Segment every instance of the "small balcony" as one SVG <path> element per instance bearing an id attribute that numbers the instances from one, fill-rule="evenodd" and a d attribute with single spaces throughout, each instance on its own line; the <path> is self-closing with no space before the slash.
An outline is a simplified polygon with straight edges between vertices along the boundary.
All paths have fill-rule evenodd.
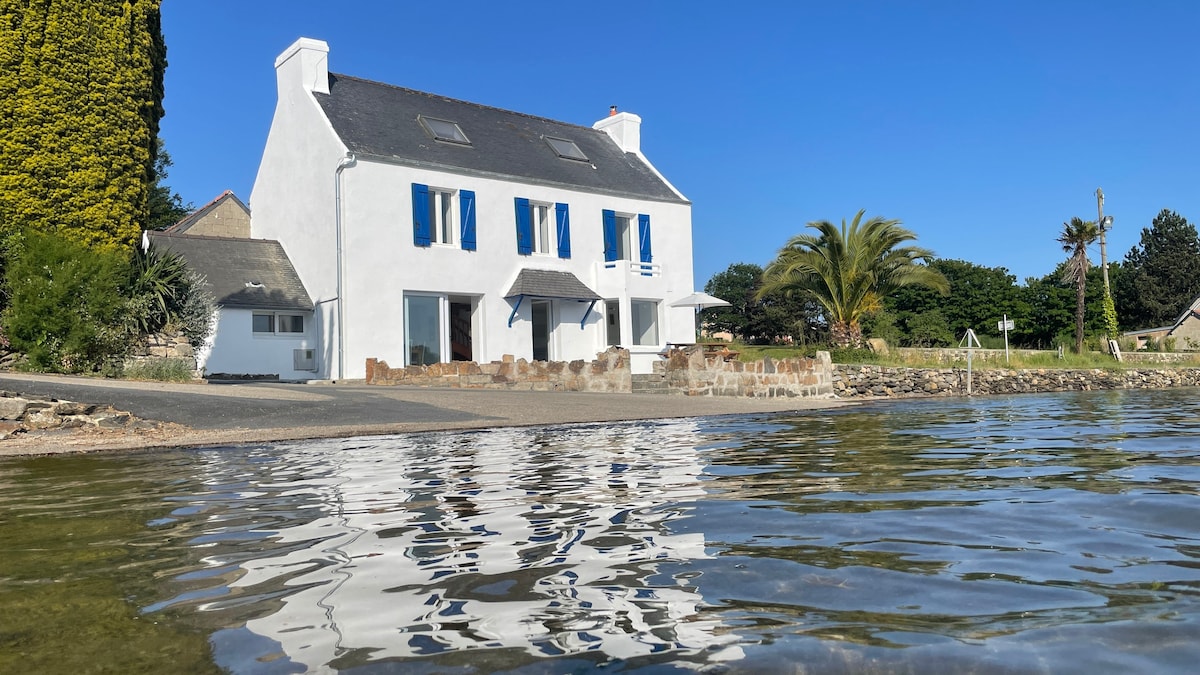
<path id="1" fill-rule="evenodd" d="M 661 263 L 645 263 L 627 260 L 597 262 L 597 292 L 606 297 L 631 293 L 658 296 L 662 293 L 661 285 L 663 270 Z"/>

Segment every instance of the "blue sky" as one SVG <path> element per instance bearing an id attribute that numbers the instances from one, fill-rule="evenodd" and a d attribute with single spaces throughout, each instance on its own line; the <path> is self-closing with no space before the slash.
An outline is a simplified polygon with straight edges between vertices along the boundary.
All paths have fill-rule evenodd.
<path id="1" fill-rule="evenodd" d="M 1096 187 L 1106 193 L 1105 213 L 1116 219 L 1108 243 L 1109 260 L 1120 260 L 1163 207 L 1200 221 L 1200 90 L 1195 43 L 1200 4 L 1186 0 L 977 2 L 965 0 L 720 3 L 694 2 L 430 2 L 271 0 L 165 0 L 162 19 L 169 60 L 161 135 L 175 164 L 166 183 L 197 207 L 228 189 L 248 200 L 275 104 L 274 57 L 301 35 L 329 42 L 332 71 L 583 125 L 602 119 L 611 104 L 641 116 L 643 154 L 693 202 L 695 286 L 736 262 L 765 263 L 809 221 L 850 219 L 859 210 L 901 221 L 939 256 L 1006 268 L 1020 279 L 1047 274 L 1065 257 L 1054 238 L 1071 216 L 1096 219 Z"/>

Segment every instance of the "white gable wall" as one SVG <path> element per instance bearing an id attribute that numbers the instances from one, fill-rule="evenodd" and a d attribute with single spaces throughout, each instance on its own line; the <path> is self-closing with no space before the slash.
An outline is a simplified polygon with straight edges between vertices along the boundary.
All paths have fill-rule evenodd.
<path id="1" fill-rule="evenodd" d="M 320 48 L 324 42 L 303 39 L 281 56 L 277 64 L 278 102 L 250 200 L 252 237 L 279 240 L 316 306 L 316 327 L 320 332 L 319 377 L 337 378 L 336 274 L 335 181 L 338 166 L 346 156 L 346 149 L 333 131 L 311 92 L 314 82 L 327 82 L 327 72 Z"/>

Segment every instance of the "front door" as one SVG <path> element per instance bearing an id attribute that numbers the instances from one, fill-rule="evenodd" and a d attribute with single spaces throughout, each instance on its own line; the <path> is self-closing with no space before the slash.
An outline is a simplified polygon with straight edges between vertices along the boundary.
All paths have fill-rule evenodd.
<path id="1" fill-rule="evenodd" d="M 621 342 L 620 307 L 619 300 L 614 299 L 605 301 L 606 313 L 606 334 L 608 346 L 619 346 Z"/>
<path id="2" fill-rule="evenodd" d="M 550 354 L 551 309 L 549 301 L 536 300 L 531 303 L 533 361 L 550 361 Z"/>
<path id="3" fill-rule="evenodd" d="M 459 302 L 452 298 L 449 304 L 451 360 L 456 361 L 473 361 L 472 321 L 472 305 L 468 302 Z"/>

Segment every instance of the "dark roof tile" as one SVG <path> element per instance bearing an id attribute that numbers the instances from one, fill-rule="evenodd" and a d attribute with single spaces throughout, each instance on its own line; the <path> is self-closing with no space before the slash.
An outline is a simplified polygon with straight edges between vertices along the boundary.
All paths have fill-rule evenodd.
<path id="1" fill-rule="evenodd" d="M 193 270 L 205 276 L 210 290 L 219 306 L 235 308 L 293 311 L 313 311 L 313 303 L 279 242 L 273 240 L 230 238 L 148 232 L 149 242 L 156 248 L 173 252 L 185 259 Z"/>
<path id="2" fill-rule="evenodd" d="M 351 152 L 362 155 L 441 166 L 620 195 L 686 203 L 659 175 L 636 154 L 623 152 L 604 131 L 347 76 L 330 74 L 330 93 L 315 95 L 339 137 Z M 457 123 L 470 141 L 469 145 L 435 141 L 418 121 L 419 115 Z M 545 140 L 545 136 L 573 140 L 589 161 L 560 158 Z"/>
<path id="3" fill-rule="evenodd" d="M 519 273 L 513 285 L 504 297 L 509 298 L 523 295 L 538 298 L 572 299 L 577 300 L 601 300 L 600 296 L 590 289 L 572 273 L 564 271 L 529 269 L 523 269 Z"/>

